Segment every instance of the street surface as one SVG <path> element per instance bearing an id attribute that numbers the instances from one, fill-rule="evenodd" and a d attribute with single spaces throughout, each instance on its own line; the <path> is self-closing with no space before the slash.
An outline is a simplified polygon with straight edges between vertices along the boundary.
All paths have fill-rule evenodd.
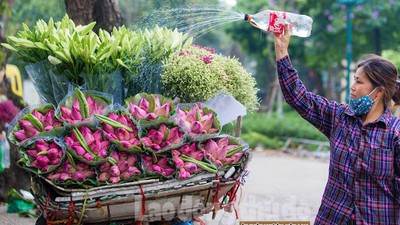
<path id="1" fill-rule="evenodd" d="M 250 173 L 242 189 L 238 193 L 238 210 L 239 220 L 232 220 L 234 214 L 224 213 L 224 211 L 219 211 L 215 220 L 211 220 L 211 215 L 207 215 L 202 218 L 206 225 L 210 225 L 239 224 L 239 221 L 310 221 L 312 225 L 319 206 L 323 192 L 326 183 L 328 170 L 328 160 L 309 157 L 302 157 L 290 155 L 276 151 L 262 151 L 260 152 L 254 152 L 252 160 L 249 164 Z M 2 225 L 28 225 L 35 224 L 35 219 L 20 218 L 15 214 L 6 214 L 6 206 L 2 205 L 0 208 L 0 220 Z M 222 220 L 230 223 L 222 223 L 221 219 L 223 216 Z"/>

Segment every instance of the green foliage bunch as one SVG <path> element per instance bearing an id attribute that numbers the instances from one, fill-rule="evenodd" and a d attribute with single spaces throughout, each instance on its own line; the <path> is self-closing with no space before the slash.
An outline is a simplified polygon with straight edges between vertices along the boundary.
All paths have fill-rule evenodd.
<path id="1" fill-rule="evenodd" d="M 193 45 L 189 49 L 171 54 L 163 63 L 164 69 L 161 75 L 165 95 L 173 98 L 178 97 L 181 102 L 196 102 L 205 101 L 220 91 L 224 91 L 229 93 L 250 110 L 254 110 L 258 105 L 258 100 L 256 94 L 258 90 L 255 86 L 257 81 L 247 72 L 236 58 L 227 57 L 220 54 L 215 54 L 213 49 Z"/>
<path id="2" fill-rule="evenodd" d="M 123 27 L 116 28 L 110 33 L 104 30 L 100 30 L 98 34 L 93 31 L 95 24 L 94 22 L 84 26 L 80 25 L 76 26 L 72 20 L 66 14 L 60 22 L 54 22 L 51 17 L 47 23 L 43 20 L 38 20 L 35 26 L 31 29 L 25 24 L 23 24 L 23 30 L 19 31 L 16 36 L 8 36 L 9 43 L 2 43 L 3 46 L 17 53 L 24 62 L 29 63 L 35 63 L 47 60 L 52 64 L 56 66 L 56 73 L 67 76 L 68 80 L 78 85 L 84 84 L 84 74 L 94 75 L 110 73 L 118 69 L 127 70 L 127 74 L 138 73 L 137 66 L 149 61 L 159 61 L 173 52 L 178 49 L 185 48 L 191 44 L 191 39 L 176 30 L 170 30 L 166 28 L 155 27 L 152 31 L 147 29 L 134 31 Z"/>

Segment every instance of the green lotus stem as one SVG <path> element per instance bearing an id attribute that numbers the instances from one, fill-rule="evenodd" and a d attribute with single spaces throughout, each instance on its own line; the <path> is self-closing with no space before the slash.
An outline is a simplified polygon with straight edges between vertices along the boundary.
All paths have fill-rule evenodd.
<path id="1" fill-rule="evenodd" d="M 227 158 L 231 157 L 232 156 L 237 153 L 242 152 L 242 151 L 244 148 L 244 146 L 240 146 L 240 147 L 233 149 L 228 152 L 227 153 Z"/>
<path id="2" fill-rule="evenodd" d="M 110 157 L 108 157 L 107 160 L 112 166 L 119 164 L 118 163 L 114 158 Z"/>
<path id="3" fill-rule="evenodd" d="M 29 113 L 29 114 L 26 115 L 26 117 L 37 130 L 41 132 L 42 130 L 43 132 L 44 127 L 42 123 L 38 118 L 33 115 Z"/>
<path id="4" fill-rule="evenodd" d="M 89 107 L 84 94 L 77 88 L 75 88 L 75 91 L 77 95 L 78 103 L 79 101 L 80 112 L 83 119 L 85 119 L 89 117 L 90 115 Z"/>
<path id="5" fill-rule="evenodd" d="M 127 126 L 112 119 L 108 117 L 102 115 L 96 114 L 94 116 L 103 122 L 113 127 L 120 128 L 122 128 L 130 132 L 133 132 L 133 129 Z"/>
<path id="6" fill-rule="evenodd" d="M 191 162 L 195 164 L 201 168 L 207 171 L 208 172 L 213 173 L 217 173 L 218 171 L 217 167 L 215 165 L 208 163 L 200 161 L 197 160 L 192 158 L 185 155 L 181 155 L 180 158 L 185 161 L 187 162 Z"/>
<path id="7" fill-rule="evenodd" d="M 75 127 L 73 130 L 74 133 L 82 147 L 84 148 L 86 152 L 90 154 L 93 158 L 95 158 L 98 156 L 92 152 L 87 144 L 87 143 L 84 138 L 80 131 Z"/>
<path id="8" fill-rule="evenodd" d="M 78 170 L 77 166 L 76 165 L 72 155 L 68 152 L 65 152 L 65 154 L 68 159 L 68 160 L 73 168 L 76 170 Z"/>
<path id="9" fill-rule="evenodd" d="M 47 155 L 48 151 L 42 151 L 37 154 L 38 155 Z"/>

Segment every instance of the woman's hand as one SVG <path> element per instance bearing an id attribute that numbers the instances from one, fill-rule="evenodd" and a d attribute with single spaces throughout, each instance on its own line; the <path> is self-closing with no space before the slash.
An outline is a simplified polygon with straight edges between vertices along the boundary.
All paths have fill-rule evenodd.
<path id="1" fill-rule="evenodd" d="M 274 43 L 275 45 L 276 60 L 279 60 L 285 56 L 288 55 L 288 48 L 290 40 L 290 38 L 289 25 L 287 24 L 285 25 L 284 26 L 284 30 L 283 34 L 274 33 L 275 39 Z"/>

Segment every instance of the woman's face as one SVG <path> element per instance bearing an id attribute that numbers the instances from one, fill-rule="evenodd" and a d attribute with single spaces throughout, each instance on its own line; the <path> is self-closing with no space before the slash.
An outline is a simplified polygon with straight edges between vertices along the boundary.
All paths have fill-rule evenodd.
<path id="1" fill-rule="evenodd" d="M 351 96 L 350 94 L 351 99 L 355 99 L 370 94 L 373 90 L 374 89 L 373 85 L 366 75 L 365 74 L 363 70 L 363 67 L 359 67 L 361 68 L 358 68 L 354 76 L 354 82 L 351 87 L 350 89 L 351 91 Z M 372 93 L 370 97 L 372 100 L 375 99 L 374 93 Z"/>

